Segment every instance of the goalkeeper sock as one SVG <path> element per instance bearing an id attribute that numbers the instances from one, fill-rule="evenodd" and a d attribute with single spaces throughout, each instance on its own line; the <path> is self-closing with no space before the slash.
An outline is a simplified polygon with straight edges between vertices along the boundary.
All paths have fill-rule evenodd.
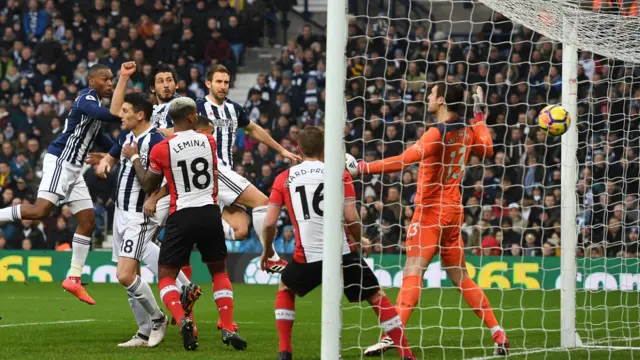
<path id="1" fill-rule="evenodd" d="M 292 330 L 295 319 L 295 295 L 285 290 L 281 290 L 277 292 L 275 304 L 275 316 L 279 339 L 279 352 L 283 351 L 292 352 L 291 340 Z"/>
<path id="2" fill-rule="evenodd" d="M 265 243 L 262 232 L 263 230 L 264 221 L 266 217 L 267 213 L 267 206 L 260 206 L 252 209 L 252 214 L 253 226 L 256 233 L 264 249 Z M 278 261 L 280 258 L 272 244 L 274 255 L 268 260 Z"/>
<path id="3" fill-rule="evenodd" d="M 233 293 L 231 283 L 228 274 L 224 272 L 213 274 L 213 297 L 219 312 L 221 324 L 223 329 L 233 332 Z"/>
<path id="4" fill-rule="evenodd" d="M 178 324 L 181 324 L 181 322 L 184 317 L 184 311 L 180 299 L 180 294 L 176 285 L 175 279 L 170 277 L 166 277 L 159 280 L 160 295 L 162 300 L 166 307 L 170 312 Z"/>
<path id="5" fill-rule="evenodd" d="M 419 300 L 423 281 L 421 276 L 415 275 L 403 277 L 402 286 L 396 302 L 396 309 L 404 327 L 406 325 L 412 312 Z"/>
<path id="6" fill-rule="evenodd" d="M 190 265 L 184 265 L 181 270 L 189 281 L 191 280 L 192 276 L 192 266 Z"/>
<path id="7" fill-rule="evenodd" d="M 470 278 L 463 280 L 460 286 L 460 290 L 465 300 L 479 318 L 483 320 L 485 324 L 489 329 L 493 329 L 499 325 L 493 312 L 490 304 L 483 290 L 479 288 L 477 284 Z"/>
<path id="8" fill-rule="evenodd" d="M 132 310 L 137 323 L 139 327 L 138 331 L 138 335 L 142 338 L 146 337 L 147 341 L 152 330 L 152 326 L 151 319 L 148 313 L 134 297 L 132 297 L 131 293 L 128 293 L 129 297 L 128 301 L 130 306 Z"/>
<path id="9" fill-rule="evenodd" d="M 74 277 L 80 277 L 82 274 L 82 270 L 89 252 L 91 243 L 91 238 L 86 236 L 75 233 L 73 236 L 72 245 L 72 255 L 71 266 L 69 272 L 69 276 Z"/>
<path id="10" fill-rule="evenodd" d="M 401 358 L 413 356 L 410 349 L 408 347 L 404 327 L 398 314 L 395 308 L 387 296 L 383 296 L 378 303 L 372 305 L 373 309 L 376 313 L 379 319 L 379 323 L 387 335 L 392 339 L 398 350 Z"/>

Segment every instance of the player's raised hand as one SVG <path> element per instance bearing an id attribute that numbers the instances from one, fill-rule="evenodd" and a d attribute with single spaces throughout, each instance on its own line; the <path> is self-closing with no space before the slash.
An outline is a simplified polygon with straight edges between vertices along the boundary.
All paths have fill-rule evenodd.
<path id="1" fill-rule="evenodd" d="M 107 154 L 106 153 L 94 152 L 89 152 L 87 157 L 85 161 L 86 164 L 93 165 L 98 165 L 101 161 Z"/>
<path id="2" fill-rule="evenodd" d="M 106 179 L 110 173 L 111 169 L 109 162 L 103 159 L 101 161 L 100 160 L 96 169 L 96 175 L 102 179 Z"/>
<path id="3" fill-rule="evenodd" d="M 131 157 L 138 154 L 139 152 L 137 142 L 134 142 L 130 144 L 126 144 L 122 149 L 122 153 L 126 158 L 131 159 Z"/>
<path id="4" fill-rule="evenodd" d="M 286 150 L 284 150 L 281 154 L 284 158 L 289 159 L 293 164 L 297 164 L 297 163 L 302 161 L 302 159 L 301 157 Z"/>
<path id="5" fill-rule="evenodd" d="M 474 103 L 474 112 L 483 112 L 483 109 L 482 109 L 485 105 L 484 101 L 485 101 L 484 97 L 484 93 L 482 87 L 480 86 L 476 86 L 476 88 L 475 92 L 472 96 Z"/>
<path id="6" fill-rule="evenodd" d="M 266 271 L 270 270 L 268 264 L 270 257 L 271 259 L 274 255 L 274 251 L 272 246 L 267 246 L 263 251 L 260 262 L 261 270 Z"/>
<path id="7" fill-rule="evenodd" d="M 122 64 L 120 70 L 119 75 L 123 77 L 129 77 L 133 75 L 136 71 L 137 66 L 135 62 L 134 61 L 130 61 Z"/>

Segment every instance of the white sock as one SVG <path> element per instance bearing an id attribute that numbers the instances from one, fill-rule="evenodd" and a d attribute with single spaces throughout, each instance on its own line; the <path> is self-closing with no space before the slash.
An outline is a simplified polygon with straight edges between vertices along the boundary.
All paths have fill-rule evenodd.
<path id="1" fill-rule="evenodd" d="M 138 331 L 138 335 L 147 336 L 147 341 L 152 329 L 151 319 L 148 313 L 134 297 L 128 292 L 129 297 L 128 301 L 130 306 L 132 310 L 137 323 L 139 327 Z"/>
<path id="2" fill-rule="evenodd" d="M 225 239 L 230 240 L 235 240 L 235 234 L 234 230 L 230 225 L 228 222 L 223 219 L 221 220 L 222 222 L 223 230 L 225 235 Z"/>
<path id="3" fill-rule="evenodd" d="M 152 273 L 157 277 L 158 275 L 158 263 L 160 248 L 158 245 L 152 242 L 148 242 L 145 248 L 142 259 Z M 186 276 L 181 270 L 176 279 L 176 285 L 181 293 L 182 289 L 182 286 L 186 286 L 191 283 Z"/>
<path id="4" fill-rule="evenodd" d="M 0 210 L 0 225 L 5 225 L 3 224 L 19 221 L 22 219 L 21 212 L 21 205 L 15 205 L 17 206 L 12 206 L 1 209 Z"/>
<path id="5" fill-rule="evenodd" d="M 252 209 L 252 214 L 253 226 L 256 233 L 264 249 L 265 243 L 263 237 L 263 227 L 265 218 L 267 214 L 267 206 L 261 206 Z M 268 260 L 276 261 L 280 259 L 279 255 L 277 253 L 272 245 L 273 250 L 275 255 Z"/>
<path id="6" fill-rule="evenodd" d="M 70 269 L 69 276 L 78 277 L 82 276 L 82 270 L 89 252 L 91 244 L 91 238 L 86 236 L 75 233 L 73 237 L 72 244 L 72 254 L 71 265 Z"/>
<path id="7" fill-rule="evenodd" d="M 135 281 L 128 287 L 126 289 L 130 297 L 135 298 L 151 317 L 152 319 L 156 319 L 164 316 L 158 305 L 151 289 L 148 283 L 141 278 L 140 276 L 136 276 Z"/>
<path id="8" fill-rule="evenodd" d="M 503 329 L 499 326 L 495 326 L 490 329 L 491 333 L 491 335 L 493 335 L 497 332 Z"/>

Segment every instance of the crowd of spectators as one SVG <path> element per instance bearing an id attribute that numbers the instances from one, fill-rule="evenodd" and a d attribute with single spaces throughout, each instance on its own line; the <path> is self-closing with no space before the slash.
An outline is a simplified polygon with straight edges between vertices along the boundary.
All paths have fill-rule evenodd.
<path id="1" fill-rule="evenodd" d="M 391 20 L 386 17 L 351 17 L 348 28 L 346 98 L 348 119 L 344 134 L 347 152 L 367 162 L 398 154 L 414 143 L 436 120 L 425 111 L 426 87 L 435 81 L 461 83 L 469 93 L 481 85 L 487 94 L 488 123 L 494 143 L 494 156 L 483 160 L 471 153 L 461 187 L 465 209 L 462 236 L 469 253 L 491 255 L 558 256 L 561 243 L 560 138 L 548 137 L 537 127 L 537 113 L 547 104 L 560 102 L 562 75 L 562 46 L 496 13 L 473 33 L 450 34 L 437 31 L 433 25 L 438 13 L 422 20 Z M 218 61 L 234 69 L 242 59 L 243 46 L 252 46 L 253 37 L 244 35 L 260 30 L 247 5 L 265 6 L 261 0 L 245 1 L 245 10 L 239 14 L 225 1 L 178 1 L 170 8 L 161 0 L 148 4 L 139 0 L 120 11 L 120 2 L 97 0 L 91 8 L 76 7 L 76 3 L 47 1 L 41 6 L 34 0 L 20 5 L 16 0 L 7 0 L 0 14 L 0 28 L 3 32 L 0 60 L 0 120 L 3 129 L 0 168 L 3 206 L 20 201 L 32 201 L 38 185 L 42 154 L 49 142 L 60 132 L 75 92 L 86 86 L 86 67 L 101 61 L 116 70 L 124 59 L 134 59 L 140 70 L 133 79 L 137 91 L 147 91 L 151 66 L 159 61 L 174 63 L 179 76 L 178 94 L 199 98 L 206 91 L 201 76 L 207 66 Z M 578 256 L 637 256 L 639 210 L 640 68 L 607 58 L 581 51 L 577 79 L 578 117 L 572 121 L 579 131 Z M 305 26 L 299 38 L 288 41 L 269 73 L 259 75 L 244 104 L 251 120 L 269 131 L 276 141 L 294 152 L 298 134 L 305 125 L 324 125 L 326 68 L 324 36 Z M 412 216 L 417 177 L 415 164 L 401 173 L 367 176 L 355 181 L 364 231 L 374 244 L 374 253 L 403 252 L 406 230 Z M 74 224 L 67 207 L 46 221 L 5 226 L 0 248 L 52 248 L 69 240 Z M 240 131 L 234 149 L 235 169 L 268 195 L 275 176 L 290 165 L 280 156 Z M 99 238 L 109 226 L 113 184 L 96 179 L 92 171 L 85 172 L 94 199 L 100 225 L 95 234 Z M 279 221 L 278 252 L 293 252 L 294 230 L 284 210 Z M 261 246 L 252 232 L 249 240 L 228 243 L 230 251 L 261 252 Z M 460 115 L 472 118 L 471 105 L 463 104 Z M 119 130 L 104 128 L 113 135 Z"/>
<path id="2" fill-rule="evenodd" d="M 158 62 L 173 63 L 180 78 L 178 84 L 178 94 L 194 97 L 204 96 L 206 89 L 203 79 L 206 69 L 217 63 L 224 64 L 234 73 L 242 62 L 245 48 L 259 46 L 264 33 L 265 15 L 277 10 L 272 5 L 278 1 L 260 0 L 231 1 L 227 0 L 135 0 L 126 2 L 117 0 L 68 1 L 54 0 L 0 0 L 0 187 L 2 207 L 35 200 L 42 170 L 42 160 L 49 144 L 64 128 L 65 120 L 78 91 L 87 87 L 87 69 L 97 63 L 106 64 L 115 75 L 124 61 L 136 61 L 138 72 L 131 78 L 134 90 L 148 92 L 151 70 Z M 0 249 L 68 249 L 76 226 L 68 207 L 63 207 L 43 221 L 29 221 L 1 226 Z M 95 237 L 98 243 L 104 239 L 105 230 L 110 229 L 110 214 L 113 210 L 112 184 L 96 178 L 92 171 L 86 171 L 85 176 L 94 199 L 97 218 Z M 104 126 L 104 131 L 114 136 L 118 130 Z M 108 99 L 103 99 L 103 106 L 108 106 Z"/>

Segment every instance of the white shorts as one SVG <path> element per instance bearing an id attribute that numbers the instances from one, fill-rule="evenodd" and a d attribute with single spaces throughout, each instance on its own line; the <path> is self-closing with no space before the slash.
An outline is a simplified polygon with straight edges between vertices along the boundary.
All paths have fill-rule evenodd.
<path id="1" fill-rule="evenodd" d="M 237 199 L 251 184 L 249 181 L 229 167 L 225 166 L 218 166 L 218 197 L 217 199 L 221 209 L 225 206 L 230 206 L 234 204 Z"/>
<path id="2" fill-rule="evenodd" d="M 131 258 L 136 260 L 141 261 L 144 254 L 145 248 L 149 242 L 153 240 L 157 227 L 156 220 L 141 213 L 125 211 L 117 208 L 115 210 L 113 226 L 113 242 L 112 261 L 117 262 L 119 257 Z"/>
<path id="3" fill-rule="evenodd" d="M 169 213 L 170 203 L 170 194 L 157 201 L 156 207 L 156 212 L 154 217 L 159 227 L 164 227 Z"/>
<path id="4" fill-rule="evenodd" d="M 88 189 L 83 176 L 82 166 L 73 165 L 61 159 L 54 155 L 48 153 L 44 156 L 42 178 L 38 191 L 37 197 L 45 199 L 51 202 L 56 206 L 67 204 L 73 214 L 86 209 L 93 209 L 93 203 Z"/>

